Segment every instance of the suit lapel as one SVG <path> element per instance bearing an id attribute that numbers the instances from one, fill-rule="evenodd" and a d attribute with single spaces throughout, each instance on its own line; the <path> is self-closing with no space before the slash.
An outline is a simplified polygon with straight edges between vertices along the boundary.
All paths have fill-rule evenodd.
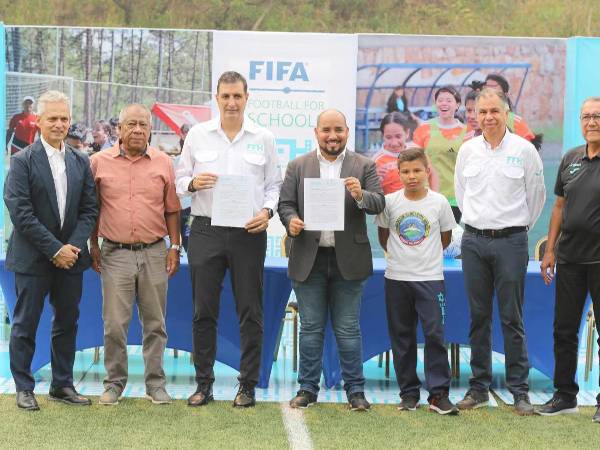
<path id="1" fill-rule="evenodd" d="M 56 217 L 59 224 L 60 222 L 60 218 L 57 201 L 57 197 L 52 173 L 47 155 L 43 145 L 40 140 L 36 142 L 36 147 L 32 152 L 32 159 L 37 169 L 37 171 L 45 186 L 47 191 L 50 203 L 50 206 Z"/>
<path id="2" fill-rule="evenodd" d="M 65 145 L 65 163 L 66 167 L 67 187 L 67 192 L 65 210 L 65 223 L 66 221 L 66 217 L 68 217 L 71 209 L 71 203 L 73 196 L 73 189 L 72 183 L 75 178 L 74 173 L 76 166 L 75 156 L 72 151 L 69 147 Z"/>
<path id="3" fill-rule="evenodd" d="M 308 160 L 308 163 L 305 174 L 305 178 L 320 178 L 320 168 L 319 161 L 317 157 L 317 150 L 313 151 L 313 152 Z"/>
<path id="4" fill-rule="evenodd" d="M 346 149 L 346 153 L 342 165 L 340 175 L 341 178 L 346 178 L 351 176 L 354 172 L 354 167 L 356 163 L 356 156 L 353 151 Z"/>

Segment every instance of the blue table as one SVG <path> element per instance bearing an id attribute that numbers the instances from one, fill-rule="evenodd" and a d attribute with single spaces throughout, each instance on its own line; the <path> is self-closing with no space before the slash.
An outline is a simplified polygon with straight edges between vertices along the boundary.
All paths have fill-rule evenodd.
<path id="1" fill-rule="evenodd" d="M 524 315 L 530 364 L 551 378 L 554 368 L 553 343 L 554 286 L 545 286 L 539 273 L 539 261 L 530 261 L 526 279 Z M 291 289 L 287 274 L 287 260 L 283 258 L 267 258 L 265 265 L 264 290 L 264 334 L 259 387 L 267 387 L 280 328 Z M 361 307 L 361 321 L 364 362 L 390 349 L 384 295 L 384 282 L 385 260 L 374 258 L 374 274 L 366 284 Z M 168 347 L 191 351 L 192 340 L 191 327 L 193 312 L 189 274 L 187 262 L 183 259 L 180 271 L 169 282 L 167 317 Z M 468 336 L 470 323 L 468 304 L 465 293 L 460 260 L 445 260 L 444 267 L 447 296 L 445 334 L 447 343 L 469 344 Z M 100 277 L 89 269 L 84 275 L 84 292 L 82 300 L 77 343 L 77 350 L 95 347 L 103 345 L 103 329 L 101 315 L 101 298 Z M 240 345 L 239 328 L 230 283 L 227 275 L 222 293 L 219 319 L 217 360 L 239 370 Z M 326 387 L 333 387 L 341 381 L 341 374 L 334 336 L 330 326 L 326 332 L 323 362 L 323 372 Z M 46 305 L 38 331 L 37 347 L 32 366 L 35 371 L 50 361 L 50 332 L 51 308 Z M 4 261 L 0 259 L 0 283 L 11 314 L 15 303 L 14 274 L 4 271 Z M 503 353 L 503 342 L 497 309 L 494 305 L 493 338 L 493 351 Z M 133 345 L 141 344 L 141 329 L 135 312 L 129 331 L 128 342 Z M 424 341 L 419 330 L 419 343 Z M 583 317 L 581 328 L 586 323 Z"/>
<path id="2" fill-rule="evenodd" d="M 287 275 L 287 260 L 283 258 L 267 258 L 265 263 L 264 286 L 264 331 L 259 386 L 264 388 L 268 386 L 275 348 L 278 344 L 279 331 L 291 290 L 291 285 Z M 187 260 L 182 258 L 181 268 L 169 282 L 166 323 L 168 336 L 167 347 L 190 351 L 192 347 L 192 329 L 193 307 L 191 296 L 191 286 Z M 99 275 L 90 269 L 84 273 L 84 286 L 80 309 L 79 325 L 76 349 L 81 350 L 103 345 L 102 301 L 100 279 Z M 239 371 L 240 347 L 240 339 L 238 321 L 229 276 L 227 275 L 223 286 L 218 327 L 217 360 Z M 50 362 L 50 336 L 52 313 L 52 308 L 46 303 L 37 334 L 35 355 L 32 364 L 33 372 Z M 4 259 L 0 263 L 0 282 L 11 320 L 16 299 L 13 273 L 4 270 Z M 141 345 L 141 327 L 135 310 L 129 330 L 128 341 L 130 345 Z"/>
<path id="3" fill-rule="evenodd" d="M 554 285 L 546 286 L 540 276 L 539 261 L 530 261 L 527 272 L 525 287 L 524 321 L 530 365 L 549 377 L 553 376 L 554 366 L 553 343 L 553 329 L 555 290 Z M 362 332 L 363 360 L 366 361 L 391 348 L 388 332 L 384 294 L 384 281 L 385 261 L 381 259 L 374 259 L 374 274 L 367 282 L 362 301 L 360 324 Z M 470 323 L 468 302 L 466 297 L 460 260 L 444 260 L 444 269 L 447 306 L 445 328 L 445 335 L 447 343 L 469 344 L 469 327 Z M 326 387 L 332 387 L 341 381 L 341 373 L 335 340 L 332 330 L 328 328 L 326 335 L 323 366 L 324 379 Z M 493 336 L 493 351 L 504 353 L 503 341 L 500 322 L 495 298 L 494 303 Z M 423 343 L 423 336 L 419 325 L 418 342 Z M 585 322 L 585 314 L 580 327 L 580 334 Z"/>

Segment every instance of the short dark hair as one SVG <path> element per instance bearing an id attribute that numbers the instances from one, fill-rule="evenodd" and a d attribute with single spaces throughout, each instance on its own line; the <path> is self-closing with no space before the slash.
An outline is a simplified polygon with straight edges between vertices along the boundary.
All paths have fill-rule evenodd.
<path id="1" fill-rule="evenodd" d="M 509 84 L 506 78 L 499 74 L 495 74 L 493 73 L 487 75 L 485 81 L 492 80 L 498 83 L 505 94 L 507 94 L 510 88 Z"/>
<path id="2" fill-rule="evenodd" d="M 242 82 L 244 88 L 244 92 L 247 93 L 247 82 L 243 75 L 235 71 L 227 71 L 222 73 L 218 80 L 217 87 L 217 93 L 219 92 L 219 88 L 222 83 L 233 84 L 238 82 Z"/>
<path id="3" fill-rule="evenodd" d="M 465 100 L 465 106 L 468 101 L 476 101 L 477 95 L 478 95 L 478 91 L 472 90 L 466 95 Z"/>
<path id="4" fill-rule="evenodd" d="M 446 92 L 452 95 L 457 103 L 460 104 L 461 102 L 461 97 L 457 90 L 452 86 L 451 85 L 447 85 L 440 88 L 435 92 L 434 96 L 434 100 L 437 100 L 438 96 L 443 92 Z"/>
<path id="5" fill-rule="evenodd" d="M 421 148 L 410 148 L 399 152 L 397 164 L 399 169 L 401 164 L 400 163 L 413 161 L 420 160 L 426 168 L 429 166 L 428 160 L 424 150 Z"/>
<path id="6" fill-rule="evenodd" d="M 391 123 L 395 123 L 401 126 L 405 131 L 410 132 L 410 125 L 404 114 L 396 111 L 396 112 L 389 113 L 385 115 L 380 124 L 380 130 L 383 134 L 385 126 Z"/>

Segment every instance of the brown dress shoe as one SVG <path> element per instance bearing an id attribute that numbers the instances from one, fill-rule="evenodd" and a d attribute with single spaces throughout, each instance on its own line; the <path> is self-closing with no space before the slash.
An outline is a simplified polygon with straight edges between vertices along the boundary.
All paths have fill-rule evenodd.
<path id="1" fill-rule="evenodd" d="M 188 398 L 187 402 L 188 406 L 195 407 L 202 406 L 214 400 L 212 388 L 212 385 L 199 385 L 196 391 Z"/>
<path id="2" fill-rule="evenodd" d="M 244 385 L 240 385 L 238 392 L 234 400 L 233 405 L 235 407 L 240 407 L 244 408 L 251 407 L 255 406 L 256 403 L 255 398 L 255 389 Z"/>

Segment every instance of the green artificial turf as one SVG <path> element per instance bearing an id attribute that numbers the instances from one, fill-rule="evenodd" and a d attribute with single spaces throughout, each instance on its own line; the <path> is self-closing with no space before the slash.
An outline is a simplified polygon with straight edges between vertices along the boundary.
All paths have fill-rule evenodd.
<path id="1" fill-rule="evenodd" d="M 90 407 L 74 407 L 48 401 L 46 396 L 37 396 L 41 410 L 36 412 L 16 410 L 14 395 L 0 395 L 0 448 L 15 449 L 31 448 L 82 449 L 142 449 L 215 448 L 238 449 L 280 449 L 289 447 L 282 420 L 280 405 L 276 403 L 259 403 L 257 407 L 242 410 L 233 408 L 230 402 L 215 402 L 200 408 L 190 408 L 182 401 L 176 401 L 170 405 L 153 405 L 145 399 L 123 399 L 118 406 L 102 406 L 97 403 L 97 397 L 92 398 L 94 404 Z"/>
<path id="2" fill-rule="evenodd" d="M 407 448 L 430 449 L 547 449 L 551 450 L 568 449 L 600 449 L 600 424 L 591 421 L 595 408 L 580 408 L 580 415 L 553 417 L 532 416 L 519 418 L 506 404 L 496 408 L 482 408 L 474 411 L 462 412 L 457 417 L 443 416 L 430 412 L 423 406 L 414 412 L 398 411 L 394 405 L 375 405 L 369 413 L 350 412 L 343 404 L 318 404 L 305 411 L 305 419 L 316 449 L 396 449 Z"/>
<path id="3" fill-rule="evenodd" d="M 156 406 L 144 399 L 124 399 L 117 407 L 98 406 L 96 397 L 90 408 L 76 408 L 48 401 L 46 396 L 37 396 L 42 410 L 34 413 L 16 410 L 13 395 L 1 395 L 0 400 L 0 448 L 20 449 L 27 448 L 105 448 L 109 449 L 136 448 L 176 449 L 183 448 L 233 449 L 285 449 L 289 446 L 278 403 L 259 402 L 256 408 L 244 410 L 231 408 L 231 402 L 215 402 L 203 408 L 188 408 L 184 401 L 176 401 L 171 405 Z M 580 414 L 550 418 L 536 416 L 523 418 L 515 415 L 512 408 L 501 403 L 499 407 L 463 412 L 457 417 L 443 417 L 430 412 L 424 407 L 415 412 L 399 412 L 394 405 L 374 405 L 369 413 L 350 412 L 344 404 L 330 404 L 320 403 L 302 412 L 315 449 L 393 449 L 397 448 L 434 449 L 598 449 L 600 444 L 600 425 L 590 422 L 595 408 L 580 408 Z"/>

